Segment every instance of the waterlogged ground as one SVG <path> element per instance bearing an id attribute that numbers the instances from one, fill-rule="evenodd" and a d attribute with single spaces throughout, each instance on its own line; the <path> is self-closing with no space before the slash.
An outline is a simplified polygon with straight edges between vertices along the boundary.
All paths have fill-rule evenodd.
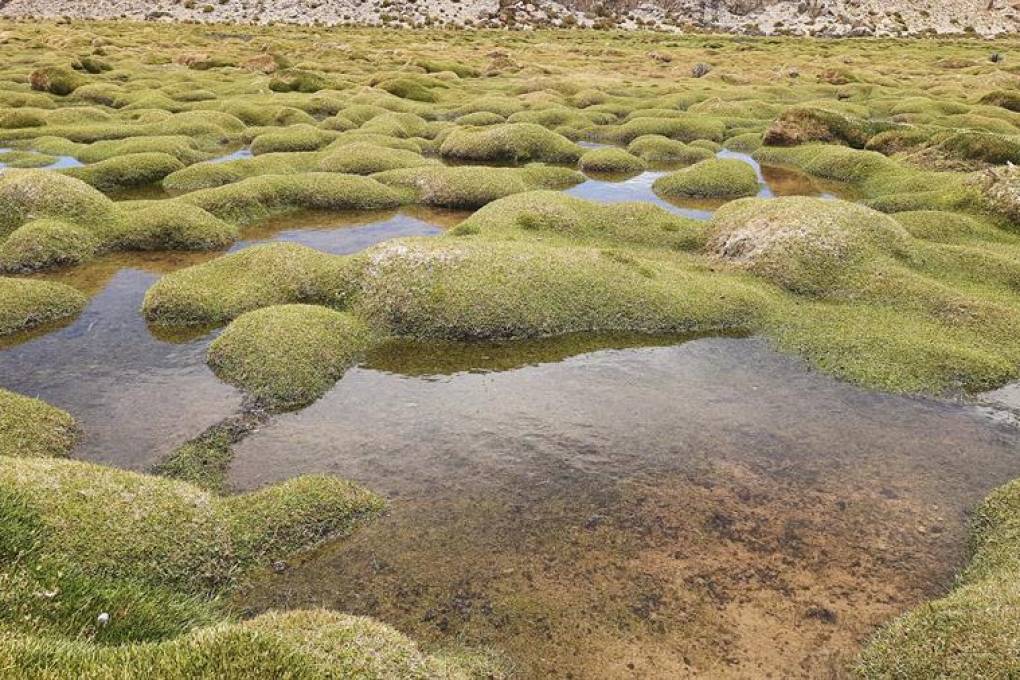
<path id="1" fill-rule="evenodd" d="M 263 579 L 237 602 L 247 610 L 321 605 L 372 615 L 437 645 L 452 639 L 506 650 L 527 677 L 834 677 L 876 625 L 945 589 L 964 556 L 968 509 L 992 487 L 1020 473 L 1017 433 L 976 407 L 880 395 L 839 384 L 773 352 L 757 339 L 701 339 L 628 349 L 634 338 L 607 338 L 600 341 L 542 341 L 517 347 L 436 345 L 423 353 L 398 343 L 382 348 L 346 375 L 326 397 L 300 413 L 282 416 L 239 446 L 230 480 L 240 488 L 253 488 L 303 472 L 335 473 L 378 489 L 393 501 L 391 513 L 347 542 L 324 548 Z"/>
<path id="2" fill-rule="evenodd" d="M 209 28 L 100 25 L 39 28 L 18 24 L 0 37 L 0 188 L 24 166 L 42 169 L 7 192 L 0 213 L 0 279 L 64 283 L 87 296 L 85 310 L 0 337 L 0 387 L 67 410 L 83 432 L 70 457 L 148 473 L 199 434 L 242 422 L 226 473 L 225 493 L 246 493 L 311 472 L 341 476 L 387 498 L 387 512 L 349 536 L 275 563 L 226 599 L 246 618 L 273 609 L 321 607 L 379 618 L 431 650 L 490 649 L 522 678 L 842 678 L 879 626 L 950 590 L 966 560 L 971 511 L 991 490 L 1020 476 L 1020 396 L 1016 376 L 1020 247 L 1014 232 L 1020 209 L 1008 162 L 1020 163 L 1019 71 L 986 43 L 826 43 L 643 34 L 315 31 L 283 27 L 228 34 Z M 598 277 L 605 271 L 677 286 L 669 295 L 691 295 L 693 327 L 736 299 L 753 300 L 704 326 L 756 330 L 689 335 L 592 334 L 499 342 L 386 339 L 362 355 L 325 395 L 297 411 L 279 412 L 213 375 L 206 354 L 227 323 L 261 301 L 202 322 L 249 272 L 236 270 L 161 292 L 170 308 L 195 293 L 195 324 L 146 323 L 142 298 L 166 275 L 269 243 L 290 243 L 341 256 L 405 237 L 434 237 L 450 249 L 410 246 L 382 251 L 372 276 L 397 258 L 442 277 L 450 260 L 492 257 L 471 280 L 397 279 L 372 320 L 386 334 L 410 318 L 411 334 L 500 335 L 499 323 L 470 319 L 460 294 L 506 307 L 506 328 L 540 324 L 519 298 L 594 270 L 591 288 L 659 306 L 650 288 L 632 298 Z M 464 314 L 445 327 L 416 321 L 404 298 Z M 542 193 L 533 204 L 471 218 L 493 202 L 549 188 L 596 205 Z M 628 213 L 606 205 L 648 203 L 696 222 Z M 570 301 L 550 294 L 549 327 L 570 326 Z M 611 300 L 593 323 L 608 326 L 631 312 Z M 764 199 L 742 213 L 716 213 L 739 195 Z M 947 397 L 903 396 L 853 386 L 853 382 Z M 699 231 L 707 224 L 733 237 L 722 246 Z M 771 214 L 782 198 L 820 197 Z M 994 661 L 974 675 L 1013 677 Z M 269 266 L 264 275 L 286 286 L 288 275 Z M 274 360 L 293 348 L 259 345 Z"/>

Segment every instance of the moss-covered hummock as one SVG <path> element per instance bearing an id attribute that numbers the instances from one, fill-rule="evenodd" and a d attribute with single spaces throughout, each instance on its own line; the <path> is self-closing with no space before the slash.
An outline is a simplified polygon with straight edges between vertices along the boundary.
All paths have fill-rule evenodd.
<path id="1" fill-rule="evenodd" d="M 339 147 L 327 153 L 316 164 L 320 171 L 364 175 L 398 169 L 438 165 L 438 161 L 424 158 L 419 154 L 412 151 L 384 147 L 369 143 L 353 143 Z"/>
<path id="2" fill-rule="evenodd" d="M 819 108 L 803 107 L 792 107 L 777 117 L 765 132 L 764 144 L 774 146 L 791 146 L 815 142 L 843 144 L 856 148 L 863 148 L 873 135 L 895 126 L 855 119 L 836 111 Z"/>
<path id="3" fill-rule="evenodd" d="M 706 243 L 707 227 L 705 222 L 677 216 L 655 205 L 643 202 L 600 204 L 552 191 L 534 191 L 500 199 L 479 210 L 451 231 L 452 235 L 518 240 L 522 239 L 561 240 L 568 243 L 615 245 L 625 244 L 633 246 L 665 248 L 671 250 L 693 250 L 701 248 Z"/>
<path id="4" fill-rule="evenodd" d="M 279 243 L 255 246 L 216 259 L 204 264 L 180 270 L 165 276 L 150 288 L 145 297 L 143 309 L 146 318 L 154 322 L 171 325 L 227 322 L 248 311 L 268 306 L 295 303 L 318 303 L 340 308 L 350 299 L 356 284 L 349 258 L 330 255 L 301 245 Z"/>
<path id="5" fill-rule="evenodd" d="M 168 175 L 184 168 L 184 164 L 174 156 L 159 152 L 135 153 L 111 158 L 88 165 L 64 170 L 65 174 L 80 179 L 104 192 L 115 191 L 119 189 L 150 185 L 161 181 Z"/>
<path id="6" fill-rule="evenodd" d="M 277 212 L 302 209 L 315 210 L 370 210 L 396 207 L 404 201 L 400 194 L 373 179 L 359 176 L 318 172 L 283 175 L 270 175 L 253 177 L 228 185 L 188 193 L 176 200 L 201 208 L 220 219 L 237 224 L 243 224 L 263 219 Z"/>
<path id="7" fill-rule="evenodd" d="M 79 431 L 74 419 L 67 413 L 44 402 L 0 389 L 0 456 L 21 457 L 50 457 L 67 455 L 78 439 Z"/>
<path id="8" fill-rule="evenodd" d="M 371 334 L 363 324 L 349 315 L 319 306 L 293 304 L 267 307 L 241 315 L 211 344 L 208 354 L 209 365 L 220 378 L 246 391 L 268 407 L 275 409 L 289 409 L 304 406 L 324 394 L 343 374 L 359 354 L 369 347 Z"/>
<path id="9" fill-rule="evenodd" d="M 756 173 L 748 163 L 733 159 L 712 159 L 697 163 L 689 167 L 659 178 L 653 183 L 653 188 L 656 193 L 669 198 L 729 198 L 751 196 L 758 193 L 759 187 Z"/>
<path id="10" fill-rule="evenodd" d="M 61 96 L 67 96 L 88 82 L 88 79 L 69 68 L 53 66 L 48 66 L 37 69 L 30 74 L 29 79 L 32 89 L 47 92 Z"/>
<path id="11" fill-rule="evenodd" d="M 75 289 L 60 283 L 4 277 L 0 277 L 0 336 L 34 328 L 45 323 L 69 319 L 79 314 L 84 308 L 87 302 L 86 297 Z"/>
<path id="12" fill-rule="evenodd" d="M 881 257 L 891 257 L 904 252 L 909 238 L 907 232 L 891 217 L 865 207 L 846 202 L 803 197 L 788 197 L 772 199 L 746 199 L 726 204 L 715 212 L 711 221 L 712 234 L 710 248 L 727 261 L 737 263 L 780 286 L 799 293 L 815 295 L 833 294 L 841 290 L 865 263 Z"/>
<path id="13" fill-rule="evenodd" d="M 642 159 L 622 149 L 616 148 L 602 148 L 590 150 L 584 153 L 580 160 L 579 165 L 583 171 L 597 173 L 636 174 L 643 171 L 647 166 Z"/>
<path id="14" fill-rule="evenodd" d="M 52 219 L 43 219 L 29 222 L 18 228 L 0 243 L 0 271 L 13 272 L 28 272 L 56 267 L 79 264 L 92 258 L 99 247 L 99 240 L 88 229 L 69 223 Z"/>
<path id="15" fill-rule="evenodd" d="M 441 166 L 389 171 L 373 175 L 373 178 L 386 185 L 411 191 L 416 202 L 432 206 L 459 209 L 475 209 L 497 199 L 513 194 L 542 189 L 564 189 L 582 182 L 584 176 L 570 169 L 535 165 L 521 168 L 459 167 Z"/>
<path id="16" fill-rule="evenodd" d="M 505 162 L 516 163 L 532 161 L 571 164 L 576 163 L 583 153 L 581 148 L 566 138 L 539 125 L 530 123 L 509 123 L 481 128 L 454 129 L 446 138 L 440 148 L 441 155 L 448 158 L 475 161 Z"/>
<path id="17" fill-rule="evenodd" d="M 925 603 L 881 629 L 864 650 L 855 666 L 856 675 L 867 680 L 881 680 L 897 678 L 929 678 L 937 680 L 956 678 L 1011 678 L 1020 675 L 1020 644 L 1016 635 L 1020 626 L 1020 479 L 995 490 L 977 509 L 974 515 L 971 545 L 973 558 L 949 594 L 930 603 Z"/>
<path id="18" fill-rule="evenodd" d="M 713 158 L 714 153 L 706 149 L 689 145 L 662 135 L 652 134 L 650 135 L 643 135 L 631 141 L 627 148 L 628 152 L 648 162 L 666 162 L 690 164 Z"/>
<path id="19" fill-rule="evenodd" d="M 16 628 L 20 635 L 41 635 L 105 643 L 158 640 L 181 634 L 196 626 L 225 618 L 213 596 L 234 587 L 248 572 L 329 537 L 349 533 L 361 519 L 379 511 L 383 502 L 376 496 L 348 482 L 333 477 L 307 476 L 245 495 L 221 498 L 185 483 L 73 461 L 37 457 L 3 458 L 0 467 L 0 513 L 6 520 L 0 532 L 0 582 L 13 586 L 0 589 L 0 631 Z M 108 626 L 96 622 L 98 612 L 110 613 Z M 46 641 L 33 640 L 39 649 L 48 649 Z M 38 597 L 41 591 L 52 592 L 50 597 Z M 0 639 L 0 657 L 6 644 Z"/>

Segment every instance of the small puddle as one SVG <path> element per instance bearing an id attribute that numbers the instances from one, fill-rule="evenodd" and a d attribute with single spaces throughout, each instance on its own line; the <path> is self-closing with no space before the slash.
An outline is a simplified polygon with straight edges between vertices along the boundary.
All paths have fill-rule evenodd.
<path id="1" fill-rule="evenodd" d="M 589 200 L 610 203 L 640 201 L 654 204 L 676 214 L 698 220 L 710 220 L 714 211 L 731 199 L 664 199 L 655 194 L 652 187 L 658 178 L 689 165 L 676 165 L 660 164 L 653 169 L 636 175 L 611 176 L 607 175 L 589 175 L 586 181 L 569 189 L 565 193 Z M 740 160 L 754 167 L 760 187 L 758 197 L 769 198 L 780 196 L 813 196 L 830 199 L 850 195 L 847 188 L 832 182 L 824 182 L 792 169 L 774 166 L 763 166 L 748 154 L 722 150 L 715 155 L 719 158 Z"/>
<path id="2" fill-rule="evenodd" d="M 239 489 L 252 489 L 302 473 L 336 473 L 379 491 L 391 501 L 389 513 L 347 540 L 326 546 L 259 581 L 235 601 L 247 613 L 273 608 L 325 606 L 381 618 L 429 645 L 457 643 L 492 647 L 507 655 L 525 677 L 590 678 L 671 677 L 835 677 L 875 626 L 945 589 L 964 558 L 968 509 L 994 487 L 1020 474 L 1017 430 L 996 424 L 974 407 L 868 392 L 810 371 L 800 361 L 776 354 L 759 338 L 643 339 L 658 346 L 621 349 L 635 339 L 566 339 L 509 344 L 388 345 L 345 376 L 326 397 L 301 412 L 283 415 L 238 445 L 230 480 Z"/>
<path id="3" fill-rule="evenodd" d="M 41 276 L 72 285 L 92 297 L 86 310 L 74 321 L 0 339 L 0 387 L 42 399 L 74 414 L 84 428 L 84 437 L 75 452 L 77 456 L 127 469 L 148 469 L 184 441 L 238 410 L 242 394 L 217 379 L 205 365 L 205 351 L 216 332 L 208 329 L 178 333 L 148 327 L 139 311 L 146 291 L 161 275 L 217 257 L 221 252 L 190 253 L 156 252 L 111 254 L 86 265 Z M 231 253 L 257 243 L 284 241 L 302 243 L 336 254 L 354 253 L 379 242 L 400 236 L 435 236 L 464 217 L 462 213 L 417 209 L 405 212 L 367 213 L 295 213 L 278 217 L 243 232 L 245 239 L 231 248 Z"/>

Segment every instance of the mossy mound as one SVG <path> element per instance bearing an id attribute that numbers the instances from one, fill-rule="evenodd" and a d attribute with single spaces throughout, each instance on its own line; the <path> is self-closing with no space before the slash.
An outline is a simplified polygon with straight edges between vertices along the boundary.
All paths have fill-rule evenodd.
<path id="1" fill-rule="evenodd" d="M 765 132 L 763 140 L 765 145 L 776 146 L 793 146 L 815 142 L 843 144 L 855 148 L 863 148 L 872 136 L 889 128 L 890 125 L 855 119 L 838 112 L 819 108 L 795 107 L 786 110 L 775 119 Z"/>
<path id="2" fill-rule="evenodd" d="M 336 84 L 321 73 L 299 69 L 285 69 L 276 72 L 269 81 L 269 88 L 275 92 L 291 92 L 312 93 L 327 89 L 334 89 Z"/>
<path id="3" fill-rule="evenodd" d="M 69 414 L 44 402 L 0 389 L 0 456 L 21 457 L 50 457 L 67 455 L 78 440 L 79 430 L 75 421 Z"/>
<path id="4" fill-rule="evenodd" d="M 646 167 L 645 162 L 639 157 L 619 148 L 603 148 L 586 151 L 579 161 L 580 168 L 586 172 L 602 173 L 635 174 L 643 171 Z"/>
<path id="5" fill-rule="evenodd" d="M 648 162 L 666 162 L 690 164 L 713 158 L 714 153 L 706 149 L 694 146 L 660 135 L 642 135 L 632 141 L 627 148 L 628 152 Z"/>
<path id="6" fill-rule="evenodd" d="M 15 272 L 28 272 L 56 267 L 80 264 L 92 258 L 100 246 L 99 241 L 89 230 L 59 220 L 43 219 L 26 223 L 13 232 L 0 245 L 0 271 Z"/>
<path id="7" fill-rule="evenodd" d="M 267 306 L 295 303 L 314 303 L 341 308 L 355 291 L 356 283 L 349 259 L 331 255 L 301 245 L 277 243 L 251 247 L 239 252 L 221 257 L 204 264 L 183 269 L 163 277 L 147 291 L 142 310 L 149 320 L 163 324 L 182 325 L 230 321 L 245 312 Z"/>
<path id="8" fill-rule="evenodd" d="M 424 654 L 415 643 L 391 627 L 371 619 L 322 610 L 303 610 L 277 613 L 272 612 L 241 622 L 206 626 L 172 640 L 153 644 L 101 646 L 82 641 L 29 638 L 0 633 L 0 664 L 16 670 L 12 678 L 63 677 L 88 678 L 115 677 L 127 670 L 142 671 L 151 678 L 291 678 L 295 680 L 394 680 L 462 680 L 504 677 L 495 662 L 462 654 L 439 656 Z"/>
<path id="9" fill-rule="evenodd" d="M 319 306 L 293 304 L 272 306 L 246 313 L 235 319 L 211 345 L 208 352 L 208 363 L 219 378 L 244 390 L 272 409 L 292 409 L 306 405 L 322 396 L 343 374 L 358 355 L 369 347 L 371 335 L 366 326 L 349 315 Z"/>
<path id="10" fill-rule="evenodd" d="M 102 191 L 113 191 L 125 188 L 144 186 L 159 182 L 168 175 L 184 168 L 184 164 L 175 157 L 164 153 L 155 152 L 151 153 L 135 153 L 108 159 L 82 167 L 68 169 L 63 172 L 69 176 L 77 178 Z"/>
<path id="11" fill-rule="evenodd" d="M 479 235 L 489 238 L 520 238 L 562 239 L 570 243 L 581 243 L 614 245 L 625 244 L 674 250 L 692 250 L 702 247 L 706 241 L 706 223 L 681 217 L 652 204 L 642 202 L 611 204 L 602 204 L 551 191 L 537 191 L 512 196 L 498 200 L 479 210 L 452 230 L 450 234 L 462 236 Z"/>
<path id="12" fill-rule="evenodd" d="M 51 165 L 58 160 L 56 157 L 34 151 L 14 150 L 0 153 L 0 165 L 13 168 L 39 168 Z"/>
<path id="13" fill-rule="evenodd" d="M 361 519 L 381 510 L 380 498 L 342 479 L 309 475 L 248 494 L 223 499 L 185 483 L 73 461 L 38 457 L 4 458 L 0 471 L 0 512 L 10 520 L 0 532 L 0 578 L 21 586 L 0 591 L 0 629 L 73 638 L 80 636 L 100 643 L 163 639 L 214 619 L 215 605 L 209 598 L 235 586 L 245 573 L 330 537 L 349 533 Z M 96 611 L 111 613 L 110 625 L 102 627 L 95 622 Z M 34 596 L 32 586 L 53 592 L 52 598 Z"/>
<path id="14" fill-rule="evenodd" d="M 406 189 L 413 192 L 416 202 L 432 206 L 459 209 L 475 209 L 497 199 L 513 194 L 542 189 L 563 189 L 579 183 L 584 179 L 583 175 L 565 168 L 531 166 L 522 168 L 452 167 L 442 166 L 390 171 L 373 175 L 373 179 L 389 186 Z"/>
<path id="15" fill-rule="evenodd" d="M 298 124 L 283 129 L 266 132 L 255 137 L 252 141 L 250 147 L 253 154 L 258 155 L 269 153 L 276 153 L 310 151 L 314 151 L 322 148 L 329 144 L 336 136 L 332 133 L 307 124 Z"/>
<path id="16" fill-rule="evenodd" d="M 7 170 L 0 174 L 0 240 L 29 220 L 43 218 L 51 218 L 78 224 L 96 224 L 111 219 L 115 204 L 100 192 L 79 180 L 44 170 Z"/>
<path id="17" fill-rule="evenodd" d="M 839 146 L 814 144 L 788 148 L 763 146 L 753 154 L 754 158 L 762 163 L 793 166 L 819 177 L 853 183 L 861 183 L 886 175 L 900 173 L 901 167 L 893 160 L 875 151 L 857 150 Z"/>
<path id="18" fill-rule="evenodd" d="M 965 161 L 977 161 L 982 164 L 1001 165 L 1009 163 L 1020 163 L 1020 143 L 1006 136 L 992 133 L 967 131 L 954 133 L 943 138 L 936 146 L 937 152 L 947 158 Z"/>
<path id="19" fill-rule="evenodd" d="M 330 152 L 319 160 L 317 166 L 320 171 L 365 175 L 396 169 L 438 165 L 434 159 L 427 159 L 412 151 L 384 147 L 368 143 L 354 143 L 341 146 Z"/>
<path id="20" fill-rule="evenodd" d="M 1016 633 L 1020 628 L 1020 485 L 1020 479 L 995 490 L 974 513 L 971 562 L 958 579 L 956 587 L 945 597 L 923 605 L 886 626 L 872 639 L 859 658 L 854 670 L 861 678 L 1009 678 L 1020 674 L 1020 645 Z"/>
<path id="21" fill-rule="evenodd" d="M 983 96 L 978 102 L 983 105 L 1000 107 L 1015 112 L 1020 112 L 1020 93 L 998 90 L 1000 91 L 994 91 Z"/>
<path id="22" fill-rule="evenodd" d="M 456 129 L 450 133 L 440 147 L 440 154 L 447 158 L 475 161 L 507 162 L 516 163 L 532 161 L 573 164 L 577 162 L 583 153 L 581 148 L 566 138 L 539 125 L 527 123 L 508 123 L 477 129 Z"/>
<path id="23" fill-rule="evenodd" d="M 194 164 L 172 173 L 163 179 L 162 186 L 170 192 L 185 192 L 222 186 L 260 175 L 280 175 L 314 171 L 321 156 L 317 153 L 292 152 L 294 153 L 271 153 L 252 158 L 245 158 L 221 162 L 207 162 Z"/>
<path id="24" fill-rule="evenodd" d="M 166 200 L 162 201 L 140 201 L 124 203 L 118 214 L 118 220 L 103 231 L 105 249 L 133 251 L 180 250 L 196 251 L 214 250 L 226 247 L 239 238 L 239 231 L 236 225 L 220 220 L 201 208 L 179 201 Z"/>
<path id="25" fill-rule="evenodd" d="M 223 220 L 237 224 L 243 224 L 266 218 L 276 212 L 301 209 L 320 210 L 370 210 L 396 207 L 403 202 L 402 197 L 392 189 L 370 178 L 318 172 L 287 175 L 275 175 L 252 177 L 229 185 L 196 191 L 180 197 L 178 201 L 197 206 Z"/>
<path id="26" fill-rule="evenodd" d="M 602 140 L 619 144 L 628 144 L 640 137 L 648 135 L 660 135 L 670 139 L 688 142 L 704 139 L 720 142 L 725 138 L 726 128 L 724 121 L 710 117 L 673 111 L 669 117 L 658 117 L 654 115 L 640 115 L 620 125 L 607 125 L 598 129 L 597 136 Z"/>
<path id="27" fill-rule="evenodd" d="M 744 267 L 776 284 L 794 292 L 811 295 L 826 295 L 841 292 L 848 279 L 871 258 L 896 255 L 906 249 L 909 237 L 906 231 L 891 217 L 865 207 L 847 202 L 801 197 L 771 199 L 747 199 L 728 203 L 715 212 L 711 221 L 712 234 L 710 249 L 725 260 Z"/>
<path id="28" fill-rule="evenodd" d="M 704 161 L 657 179 L 652 186 L 657 194 L 670 198 L 730 198 L 756 195 L 759 190 L 757 175 L 749 164 L 736 159 L 713 159 Z"/>
<path id="29" fill-rule="evenodd" d="M 432 79 L 407 77 L 382 80 L 375 87 L 401 98 L 421 102 L 434 102 L 438 99 L 430 86 Z"/>
<path id="30" fill-rule="evenodd" d="M 63 284 L 44 281 L 0 277 L 0 336 L 30 329 L 46 323 L 68 319 L 78 315 L 84 308 L 87 302 L 86 297 L 75 289 Z"/>
<path id="31" fill-rule="evenodd" d="M 376 247 L 357 259 L 364 263 L 360 278 L 361 288 L 352 305 L 352 310 L 385 332 L 410 337 L 444 339 L 477 339 L 531 337 L 595 331 L 674 332 L 716 331 L 748 327 L 759 312 L 765 296 L 756 289 L 726 275 L 710 274 L 669 261 L 607 249 L 565 246 L 553 247 L 533 241 L 501 242 L 476 239 L 435 239 L 392 242 Z"/>
<path id="32" fill-rule="evenodd" d="M 29 81 L 33 90 L 48 92 L 60 96 L 65 96 L 70 94 L 80 87 L 88 83 L 87 78 L 68 68 L 53 66 L 48 66 L 34 70 L 29 77 Z"/>

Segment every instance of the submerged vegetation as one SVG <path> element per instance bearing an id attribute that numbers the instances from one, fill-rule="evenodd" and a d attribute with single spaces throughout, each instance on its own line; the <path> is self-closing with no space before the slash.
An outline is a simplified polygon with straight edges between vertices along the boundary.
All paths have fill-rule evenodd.
<path id="1" fill-rule="evenodd" d="M 391 240 L 355 254 L 335 255 L 290 242 L 254 245 L 167 273 L 148 289 L 141 314 L 156 327 L 225 326 L 206 353 L 212 371 L 269 412 L 301 408 L 322 396 L 362 354 L 383 341 L 478 341 L 608 333 L 751 333 L 841 379 L 881 390 L 945 396 L 997 387 L 1020 376 L 1020 173 L 1020 110 L 1015 65 L 982 59 L 951 70 L 946 64 L 987 50 L 973 40 L 936 43 L 757 40 L 647 33 L 469 33 L 424 30 L 413 40 L 379 31 L 249 27 L 242 38 L 203 27 L 75 24 L 6 24 L 0 52 L 0 335 L 8 336 L 70 320 L 86 307 L 86 294 L 38 273 L 79 266 L 116 251 L 225 250 L 269 217 L 309 210 L 343 213 L 432 207 L 475 211 L 439 237 Z M 224 471 L 239 430 L 223 423 L 184 443 L 151 476 L 65 459 L 80 434 L 71 415 L 34 399 L 0 390 L 0 669 L 17 668 L 27 677 L 100 677 L 131 665 L 161 677 L 187 675 L 329 677 L 488 677 L 500 673 L 485 657 L 431 655 L 383 623 L 326 611 L 284 612 L 240 621 L 222 601 L 247 575 L 328 538 L 344 536 L 382 509 L 382 499 L 346 480 L 305 476 L 250 494 L 227 496 Z M 1016 675 L 1018 485 L 995 491 L 977 512 L 973 560 L 952 592 L 881 629 L 853 667 L 864 678 Z M 579 170 L 605 181 L 636 176 L 654 189 L 658 202 L 598 203 L 564 193 L 588 180 Z M 772 196 L 758 167 L 726 150 L 750 154 L 764 167 L 837 183 L 839 196 Z M 710 211 L 705 221 L 681 216 L 669 207 Z"/>

